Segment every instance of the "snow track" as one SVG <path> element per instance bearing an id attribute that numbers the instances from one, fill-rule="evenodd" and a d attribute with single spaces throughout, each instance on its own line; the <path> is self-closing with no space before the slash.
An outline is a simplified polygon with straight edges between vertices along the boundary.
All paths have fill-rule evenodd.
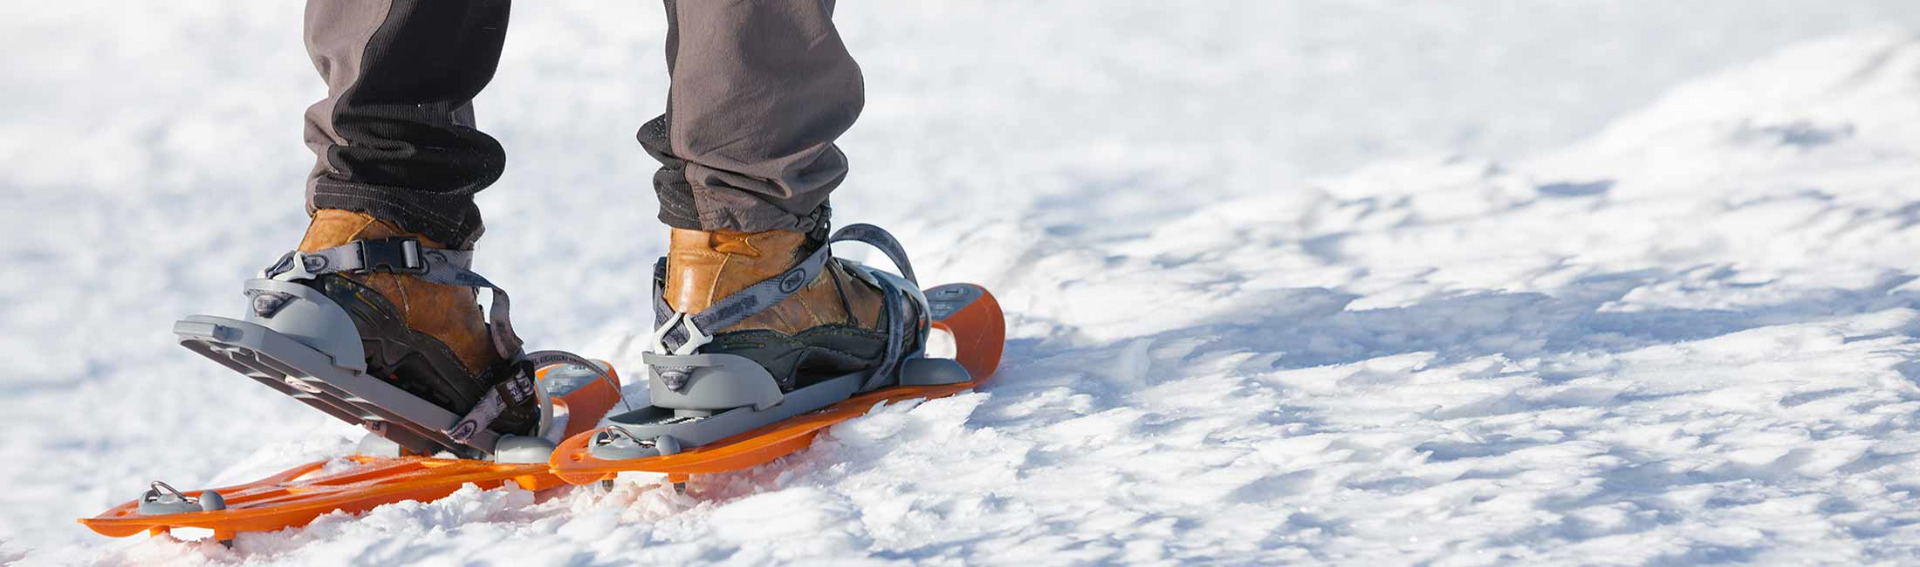
<path id="1" fill-rule="evenodd" d="M 1006 366 L 983 392 L 878 408 L 774 466 L 695 479 L 687 496 L 642 477 L 540 501 L 522 490 L 464 491 L 440 502 L 398 504 L 281 533 L 243 535 L 233 550 L 205 541 L 99 539 L 70 521 L 131 497 L 152 477 L 187 487 L 234 482 L 347 450 L 354 432 L 175 348 L 166 330 L 179 314 L 236 312 L 240 279 L 296 241 L 302 221 L 295 188 L 306 168 L 297 117 L 317 88 L 299 48 L 297 9 L 272 3 L 166 4 L 6 7 L 9 42 L 45 51 L 5 58 L 10 112 L 0 119 L 0 195 L 6 199 L 0 292 L 0 347 L 19 355 L 0 376 L 0 413 L 18 428 L 0 439 L 0 563 L 540 564 L 842 562 L 986 563 L 1179 562 L 1346 564 L 1903 564 L 1920 550 L 1920 40 L 1886 21 L 1920 27 L 1920 10 L 1885 1 L 1824 13 L 1801 1 L 1702 4 L 1678 31 L 1669 5 L 1649 2 L 1407 7 L 1378 2 L 1241 2 L 1212 11 L 1088 1 L 843 3 L 841 20 L 872 89 L 868 113 L 846 143 L 857 167 L 836 214 L 896 231 L 928 279 L 976 281 L 995 290 L 1011 318 Z M 651 218 L 650 165 L 630 135 L 664 100 L 658 7 L 629 3 L 592 9 L 523 3 L 496 84 L 479 102 L 480 120 L 513 154 L 507 177 L 481 200 L 491 222 L 476 268 L 515 293 L 521 331 L 535 347 L 566 347 L 636 369 L 648 270 L 665 243 Z"/>

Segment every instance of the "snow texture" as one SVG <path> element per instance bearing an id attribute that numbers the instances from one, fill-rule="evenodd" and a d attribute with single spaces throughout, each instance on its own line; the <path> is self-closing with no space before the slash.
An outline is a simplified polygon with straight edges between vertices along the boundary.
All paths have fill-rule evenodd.
<path id="1" fill-rule="evenodd" d="M 299 8 L 288 2 L 11 2 L 1 8 L 0 175 L 0 350 L 12 354 L 1 379 L 0 561 L 27 564 L 528 564 L 844 563 L 1017 564 L 1214 562 L 1385 565 L 1913 564 L 1920 547 L 1920 189 L 1920 8 L 1909 2 L 1207 2 L 937 0 L 840 3 L 842 29 L 867 73 L 869 107 L 845 145 L 857 169 L 837 201 L 839 218 L 891 227 L 929 280 L 981 282 L 997 292 L 1011 315 L 1007 361 L 992 385 L 954 398 L 886 406 L 832 429 L 811 448 L 756 470 L 696 478 L 685 496 L 644 475 L 542 499 L 521 490 L 465 490 L 448 499 L 325 517 L 304 529 L 241 536 L 232 550 L 201 539 L 96 537 L 72 521 L 135 496 L 150 478 L 197 487 L 247 480 L 298 462 L 346 454 L 356 432 L 174 347 L 169 323 L 188 313 L 237 313 L 240 281 L 294 243 L 304 225 L 298 187 L 310 161 L 298 139 L 300 111 L 321 93 L 299 42 Z M 491 221 L 476 268 L 514 292 L 521 331 L 537 347 L 565 347 L 633 368 L 648 318 L 646 274 L 664 246 L 647 187 L 652 168 L 631 133 L 665 103 L 661 13 L 650 2 L 519 5 L 499 77 L 478 103 L 482 125 L 510 148 L 508 175 L 480 200 Z"/>

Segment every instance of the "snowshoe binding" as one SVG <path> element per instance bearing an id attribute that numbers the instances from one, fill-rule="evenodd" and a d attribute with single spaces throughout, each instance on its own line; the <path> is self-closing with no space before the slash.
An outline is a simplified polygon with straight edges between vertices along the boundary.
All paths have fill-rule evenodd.
<path id="1" fill-rule="evenodd" d="M 696 313 L 674 308 L 667 299 L 681 291 L 669 283 L 667 258 L 655 266 L 656 324 L 642 358 L 649 370 L 650 405 L 608 418 L 610 426 L 569 438 L 553 456 L 553 471 L 566 481 L 582 484 L 606 479 L 621 471 L 665 472 L 678 481 L 689 475 L 751 467 L 805 447 L 811 436 L 832 423 L 858 416 L 880 401 L 951 395 L 990 377 L 998 363 L 1004 338 L 1004 320 L 992 295 L 976 284 L 948 284 L 923 291 L 901 246 L 888 232 L 867 224 L 847 226 L 802 250 L 798 261 L 771 276 L 713 299 Z M 793 303 L 788 300 L 812 286 L 865 286 L 879 297 L 875 329 L 859 324 L 858 309 L 842 290 L 841 302 L 852 321 L 819 325 L 791 334 L 746 325 Z M 863 242 L 883 252 L 900 271 L 898 275 L 831 256 L 830 243 Z"/>
<path id="2" fill-rule="evenodd" d="M 525 352 L 511 325 L 509 294 L 468 268 L 473 252 L 430 247 L 413 235 L 354 239 L 345 244 L 307 252 L 291 251 L 245 286 L 251 304 L 244 320 L 198 314 L 177 322 L 174 329 L 183 346 L 344 421 L 357 424 L 413 455 L 445 454 L 464 459 L 531 459 L 543 450 L 541 434 L 552 428 L 552 401 L 534 381 L 535 369 L 548 364 L 571 364 L 595 370 L 600 367 L 578 356 L 558 351 Z M 491 290 L 492 304 L 484 329 L 468 335 L 490 337 L 492 352 L 462 356 L 447 341 L 415 329 L 401 306 L 371 285 L 372 278 L 390 274 L 420 283 Z M 468 294 L 463 299 L 468 309 L 477 309 Z"/>

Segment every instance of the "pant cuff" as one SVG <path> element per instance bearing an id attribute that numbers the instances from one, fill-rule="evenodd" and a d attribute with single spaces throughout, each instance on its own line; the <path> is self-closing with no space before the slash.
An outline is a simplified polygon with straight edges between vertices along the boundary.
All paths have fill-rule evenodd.
<path id="1" fill-rule="evenodd" d="M 469 250 L 485 230 L 479 212 L 469 196 L 444 196 L 386 187 L 319 179 L 314 181 L 308 195 L 308 209 L 339 209 L 361 212 L 394 224 L 404 231 L 419 235 L 453 249 Z"/>

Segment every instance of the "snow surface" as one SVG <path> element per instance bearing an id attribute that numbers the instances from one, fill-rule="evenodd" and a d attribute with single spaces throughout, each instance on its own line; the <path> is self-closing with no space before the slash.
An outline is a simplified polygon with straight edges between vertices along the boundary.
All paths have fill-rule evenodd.
<path id="1" fill-rule="evenodd" d="M 236 313 L 239 281 L 295 242 L 303 225 L 297 187 L 310 159 L 298 141 L 300 110 L 320 93 L 299 45 L 299 10 L 289 2 L 94 2 L 0 6 L 5 88 L 0 94 L 0 349 L 15 355 L 0 376 L 0 456 L 0 563 L 639 564 L 807 562 L 1026 563 L 1652 564 L 1737 563 L 1913 564 L 1920 547 L 1920 271 L 1920 37 L 1920 8 L 1908 2 L 1353 2 L 842 2 L 841 27 L 866 70 L 871 102 L 846 144 L 857 171 L 838 201 L 840 217 L 892 227 L 930 280 L 972 280 L 993 288 L 1011 313 L 1011 343 L 1000 377 L 976 394 L 879 408 L 773 466 L 697 479 L 685 497 L 644 476 L 543 500 L 519 490 L 465 491 L 440 502 L 398 504 L 281 533 L 243 535 L 232 551 L 206 541 L 97 537 L 71 521 L 132 497 L 152 478 L 188 487 L 229 483 L 347 451 L 355 432 L 173 347 L 169 322 L 186 313 Z M 510 147 L 509 174 L 481 200 L 492 221 L 477 267 L 514 292 L 521 331 L 538 347 L 565 347 L 635 368 L 634 336 L 646 329 L 646 269 L 664 247 L 633 130 L 663 105 L 662 19 L 652 3 L 521 3 L 496 85 L 479 100 L 482 124 Z"/>

